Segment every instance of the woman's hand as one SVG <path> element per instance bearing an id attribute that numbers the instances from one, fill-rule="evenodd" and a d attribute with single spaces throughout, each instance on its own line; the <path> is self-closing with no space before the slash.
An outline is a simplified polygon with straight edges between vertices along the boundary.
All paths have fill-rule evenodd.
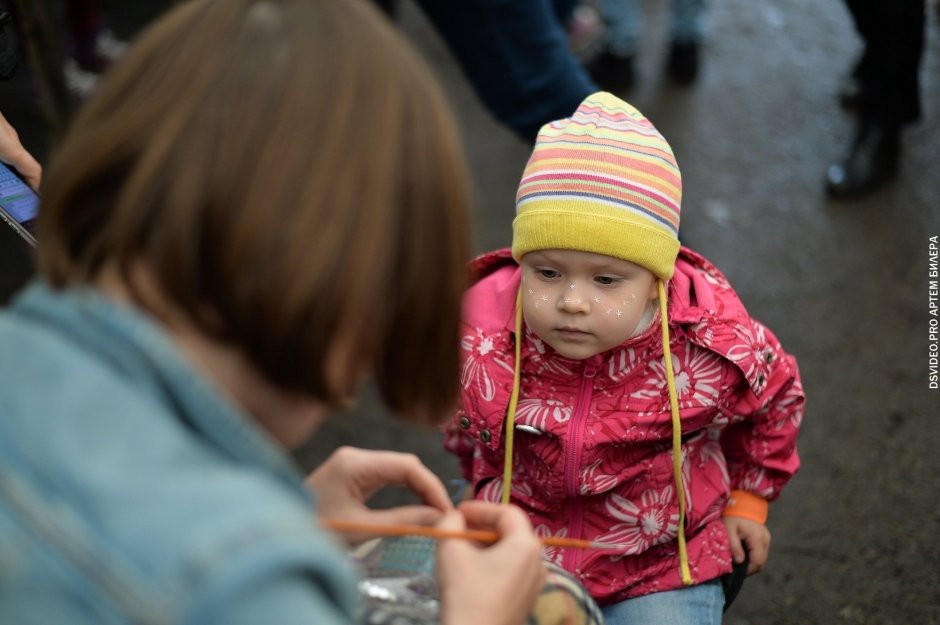
<path id="1" fill-rule="evenodd" d="M 749 575 L 759 572 L 765 565 L 768 558 L 771 536 L 768 528 L 763 524 L 744 518 L 732 516 L 726 516 L 722 518 L 728 533 L 733 560 L 737 565 L 744 561 L 746 548 L 749 561 L 747 573 Z"/>
<path id="2" fill-rule="evenodd" d="M 479 501 L 462 502 L 458 509 L 447 513 L 437 526 L 448 530 L 462 530 L 467 528 L 495 530 L 502 536 L 494 545 L 480 547 L 464 539 L 448 539 L 439 541 L 437 549 L 437 569 L 441 600 L 441 624 L 446 625 L 480 624 L 495 625 L 519 625 L 524 623 L 546 578 L 545 566 L 541 557 L 542 546 L 525 514 L 516 507 Z"/>
<path id="3" fill-rule="evenodd" d="M 431 525 L 437 522 L 445 511 L 452 510 L 453 506 L 445 487 L 438 477 L 414 455 L 395 452 L 366 450 L 350 447 L 340 447 L 306 479 L 306 483 L 318 496 L 317 512 L 321 517 L 352 521 L 385 524 L 408 524 Z M 381 510 L 367 508 L 366 501 L 382 488 L 391 485 L 406 486 L 423 501 L 425 505 L 413 505 Z M 344 538 L 352 545 L 372 537 L 365 534 L 344 534 Z"/>
<path id="4" fill-rule="evenodd" d="M 42 169 L 39 164 L 20 142 L 17 132 L 0 113 L 0 161 L 13 166 L 25 179 L 34 190 L 38 190 L 40 183 Z"/>

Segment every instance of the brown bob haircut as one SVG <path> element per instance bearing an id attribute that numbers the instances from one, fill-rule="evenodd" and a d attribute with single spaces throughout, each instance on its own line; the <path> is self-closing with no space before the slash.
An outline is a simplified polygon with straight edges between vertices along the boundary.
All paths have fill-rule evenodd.
<path id="1" fill-rule="evenodd" d="M 439 87 L 422 61 L 380 13 L 363 0 L 193 0 L 173 9 L 147 30 L 105 80 L 74 121 L 47 173 L 38 230 L 40 274 L 55 288 L 94 283 L 105 269 L 117 269 L 140 306 L 166 322 L 167 314 L 134 282 L 135 268 L 144 266 L 173 308 L 209 336 L 239 348 L 266 378 L 282 389 L 336 404 L 351 390 L 330 382 L 327 363 L 339 353 L 347 382 L 370 371 L 390 408 L 413 417 L 439 417 L 455 400 L 458 377 L 458 318 L 469 250 L 467 173 L 455 126 Z"/>

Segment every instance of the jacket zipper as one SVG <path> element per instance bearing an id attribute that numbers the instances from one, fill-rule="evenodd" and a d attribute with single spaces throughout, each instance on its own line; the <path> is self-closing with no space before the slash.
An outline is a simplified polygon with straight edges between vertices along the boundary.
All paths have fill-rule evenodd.
<path id="1" fill-rule="evenodd" d="M 580 383 L 576 405 L 569 424 L 565 463 L 565 488 L 569 503 L 569 537 L 580 537 L 582 529 L 583 511 L 580 499 L 579 469 L 581 464 L 584 427 L 588 415 L 592 392 L 593 379 L 597 372 L 596 367 L 585 365 Z M 581 560 L 581 549 L 565 549 L 563 559 L 566 570 L 574 574 Z"/>

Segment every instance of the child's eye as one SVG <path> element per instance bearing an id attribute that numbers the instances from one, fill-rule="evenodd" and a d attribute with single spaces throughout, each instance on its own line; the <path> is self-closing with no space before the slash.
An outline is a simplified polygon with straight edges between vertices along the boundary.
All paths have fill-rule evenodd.
<path id="1" fill-rule="evenodd" d="M 539 268 L 541 269 L 536 269 L 536 273 L 541 277 L 549 280 L 559 278 L 561 274 L 556 270 L 544 268 Z"/>
<path id="2" fill-rule="evenodd" d="M 595 281 L 599 284 L 605 286 L 613 285 L 620 281 L 619 279 L 611 276 L 596 276 Z"/>

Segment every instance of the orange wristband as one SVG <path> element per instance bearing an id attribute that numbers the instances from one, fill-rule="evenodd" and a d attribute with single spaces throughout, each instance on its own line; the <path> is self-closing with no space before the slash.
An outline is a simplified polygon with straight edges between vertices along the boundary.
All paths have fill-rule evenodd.
<path id="1" fill-rule="evenodd" d="M 728 502 L 723 512 L 722 516 L 728 516 L 744 518 L 754 521 L 761 524 L 766 524 L 768 516 L 768 503 L 766 499 L 748 492 L 739 490 L 731 490 Z"/>

